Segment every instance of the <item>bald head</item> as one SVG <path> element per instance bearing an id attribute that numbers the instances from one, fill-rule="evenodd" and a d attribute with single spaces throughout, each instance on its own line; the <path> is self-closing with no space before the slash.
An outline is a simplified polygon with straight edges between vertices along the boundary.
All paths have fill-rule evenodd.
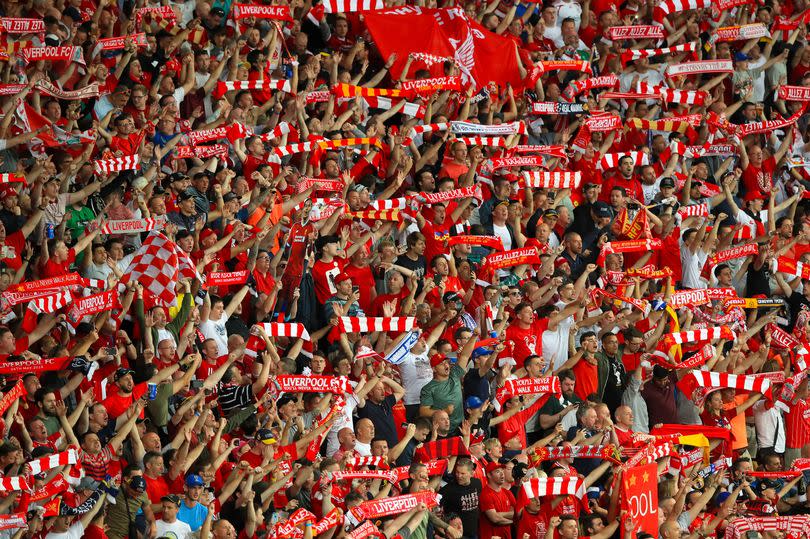
<path id="1" fill-rule="evenodd" d="M 361 443 L 369 444 L 374 437 L 375 430 L 373 422 L 369 418 L 364 418 L 357 421 L 355 428 L 357 438 Z"/>

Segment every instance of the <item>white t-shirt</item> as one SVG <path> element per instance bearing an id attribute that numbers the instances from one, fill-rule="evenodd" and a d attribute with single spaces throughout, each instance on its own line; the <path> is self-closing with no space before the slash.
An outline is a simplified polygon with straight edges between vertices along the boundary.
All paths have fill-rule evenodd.
<path id="1" fill-rule="evenodd" d="M 65 532 L 51 532 L 46 535 L 44 539 L 81 539 L 83 536 L 85 528 L 81 522 L 76 522 Z"/>
<path id="2" fill-rule="evenodd" d="M 372 456 L 370 444 L 363 443 L 356 439 L 354 448 L 360 456 L 366 457 L 367 456 Z"/>
<path id="3" fill-rule="evenodd" d="M 505 251 L 512 250 L 512 240 L 509 231 L 508 227 L 504 226 L 500 226 L 493 223 L 493 227 L 494 235 L 501 238 Z"/>
<path id="4" fill-rule="evenodd" d="M 574 324 L 574 317 L 570 316 L 560 321 L 555 331 L 548 330 L 543 332 L 542 337 L 542 355 L 546 359 L 548 367 L 551 371 L 556 371 L 569 359 L 569 331 L 572 324 Z M 560 302 L 558 305 L 563 305 L 563 309 L 565 304 Z"/>
<path id="5" fill-rule="evenodd" d="M 403 400 L 404 405 L 411 405 L 420 404 L 420 396 L 422 388 L 433 379 L 433 372 L 426 352 L 420 355 L 407 354 L 405 358 L 399 365 L 402 384 L 406 391 Z"/>
<path id="6" fill-rule="evenodd" d="M 641 183 L 644 199 L 644 203 L 647 205 L 651 204 L 653 200 L 660 190 L 660 177 L 651 185 Z"/>
<path id="7" fill-rule="evenodd" d="M 682 285 L 686 288 L 697 289 L 706 288 L 706 283 L 701 279 L 700 274 L 707 258 L 708 254 L 700 248 L 693 254 L 686 244 L 682 243 L 681 248 L 682 274 Z"/>
<path id="8" fill-rule="evenodd" d="M 330 457 L 340 448 L 340 444 L 338 440 L 338 432 L 342 429 L 347 427 L 353 429 L 353 412 L 359 404 L 358 399 L 352 394 L 344 394 L 346 404 L 338 414 L 334 423 L 327 435 L 327 446 L 326 455 Z M 352 383 L 352 387 L 356 387 L 356 383 Z"/>
<path id="9" fill-rule="evenodd" d="M 228 345 L 227 347 L 228 335 L 225 325 L 230 316 L 223 313 L 223 316 L 217 321 L 210 319 L 200 324 L 199 329 L 206 339 L 212 339 L 216 342 L 218 349 L 218 355 L 223 356 L 228 354 Z"/>
<path id="10" fill-rule="evenodd" d="M 157 537 L 167 537 L 170 539 L 189 539 L 192 535 L 191 527 L 187 523 L 177 520 L 172 523 L 168 523 L 162 520 L 157 520 L 156 523 Z"/>

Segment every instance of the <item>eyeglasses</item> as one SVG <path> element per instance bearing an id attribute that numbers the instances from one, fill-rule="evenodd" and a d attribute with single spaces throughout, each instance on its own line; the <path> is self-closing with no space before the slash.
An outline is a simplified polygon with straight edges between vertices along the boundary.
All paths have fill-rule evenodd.
<path id="1" fill-rule="evenodd" d="M 134 95 L 134 93 L 131 97 L 134 99 L 146 98 L 146 95 Z"/>

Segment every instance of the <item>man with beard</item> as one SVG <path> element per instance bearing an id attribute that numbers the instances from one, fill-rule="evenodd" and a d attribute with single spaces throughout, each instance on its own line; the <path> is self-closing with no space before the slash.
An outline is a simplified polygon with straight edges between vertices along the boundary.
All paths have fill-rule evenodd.
<path id="1" fill-rule="evenodd" d="M 475 466 L 471 460 L 465 458 L 458 461 L 454 470 L 455 481 L 447 483 L 440 490 L 441 504 L 445 514 L 458 514 L 462 519 L 464 537 L 476 537 L 478 533 L 479 499 L 482 489 L 482 484 L 480 480 L 473 476 Z"/>
<path id="2" fill-rule="evenodd" d="M 107 519 L 108 529 L 107 533 L 110 539 L 123 539 L 130 536 L 129 527 L 136 525 L 136 517 L 141 510 L 145 518 L 149 537 L 156 537 L 156 531 L 155 517 L 146 493 L 147 485 L 142 472 L 136 465 L 132 465 L 125 470 L 120 489 L 115 501 L 108 510 Z"/>
<path id="3" fill-rule="evenodd" d="M 482 490 L 480 496 L 479 539 L 490 539 L 497 537 L 504 539 L 512 539 L 511 527 L 513 522 L 516 500 L 510 491 L 504 487 L 506 479 L 503 465 L 496 462 L 490 462 L 486 465 L 487 479 L 487 484 Z"/>

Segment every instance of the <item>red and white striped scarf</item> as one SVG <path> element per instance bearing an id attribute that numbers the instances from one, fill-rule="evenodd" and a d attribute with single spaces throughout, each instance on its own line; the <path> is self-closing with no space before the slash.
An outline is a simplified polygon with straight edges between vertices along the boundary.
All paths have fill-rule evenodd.
<path id="1" fill-rule="evenodd" d="M 409 199 L 408 197 L 401 197 L 396 199 L 376 200 L 370 202 L 369 207 L 376 210 L 402 210 L 407 208 Z"/>
<path id="2" fill-rule="evenodd" d="M 386 498 L 372 500 L 364 502 L 357 506 L 351 508 L 347 515 L 347 519 L 353 520 L 358 523 L 364 520 L 375 520 L 386 516 L 397 515 L 417 508 L 420 503 L 424 503 L 428 509 L 438 506 L 437 492 L 430 490 L 415 493 Z"/>
<path id="3" fill-rule="evenodd" d="M 307 341 L 310 341 L 310 335 L 302 323 L 264 323 L 259 324 L 268 336 L 279 337 L 300 338 Z"/>
<path id="4" fill-rule="evenodd" d="M 533 454 L 528 455 L 532 464 L 544 461 L 564 459 L 593 458 L 609 460 L 617 465 L 621 463 L 616 457 L 618 454 L 616 446 L 612 445 L 600 446 L 594 445 L 586 446 L 567 446 L 543 447 L 535 449 Z"/>
<path id="5" fill-rule="evenodd" d="M 695 343 L 719 339 L 733 340 L 735 336 L 731 329 L 725 326 L 720 327 L 704 328 L 703 329 L 683 331 L 667 334 L 664 338 L 676 344 Z"/>
<path id="6" fill-rule="evenodd" d="M 787 533 L 786 539 L 795 539 L 804 538 L 810 536 L 810 516 L 806 515 L 796 515 L 794 516 L 764 516 L 736 518 L 728 522 L 725 532 L 724 539 L 740 539 L 746 536 L 748 531 L 783 531 Z"/>
<path id="7" fill-rule="evenodd" d="M 635 167 L 641 166 L 645 166 L 649 164 L 649 156 L 646 152 L 640 151 L 632 151 L 630 152 L 621 152 L 606 154 L 601 158 L 597 165 L 597 170 L 609 170 L 618 167 L 620 160 L 624 157 L 628 156 L 632 158 Z"/>
<path id="8" fill-rule="evenodd" d="M 298 143 L 278 147 L 273 149 L 273 154 L 278 157 L 285 157 L 299 153 L 310 152 L 315 148 L 315 142 L 309 140 L 308 142 Z"/>
<path id="9" fill-rule="evenodd" d="M 454 140 L 462 142 L 469 146 L 497 147 L 502 148 L 506 148 L 506 141 L 500 137 L 481 137 L 477 136 L 475 137 L 459 137 Z"/>
<path id="10" fill-rule="evenodd" d="M 679 207 L 678 214 L 683 218 L 697 216 L 699 217 L 708 216 L 709 212 L 708 204 L 696 204 Z"/>
<path id="11" fill-rule="evenodd" d="M 297 135 L 297 130 L 287 122 L 281 122 L 269 132 L 260 135 L 260 139 L 265 142 L 290 134 Z"/>
<path id="12" fill-rule="evenodd" d="M 750 375 L 739 375 L 709 371 L 692 370 L 683 378 L 692 377 L 696 386 L 704 388 L 730 388 L 765 394 L 769 391 L 771 384 L 771 380 L 765 377 L 761 377 Z"/>
<path id="13" fill-rule="evenodd" d="M 35 475 L 45 471 L 47 471 L 57 467 L 75 464 L 78 462 L 77 453 L 76 449 L 70 449 L 66 451 L 50 455 L 27 462 L 26 465 L 31 474 Z"/>
<path id="14" fill-rule="evenodd" d="M 584 479 L 580 477 L 554 477 L 552 478 L 534 478 L 523 482 L 521 486 L 522 492 L 528 499 L 548 496 L 571 495 L 584 500 L 586 493 L 584 485 Z"/>
<path id="15" fill-rule="evenodd" d="M 383 0 L 323 0 L 322 3 L 325 13 L 342 13 L 368 11 L 380 10 L 385 8 Z"/>
<path id="16" fill-rule="evenodd" d="M 727 42 L 751 39 L 765 37 L 771 37 L 767 27 L 761 23 L 753 23 L 749 24 L 718 28 L 714 37 L 716 42 Z"/>
<path id="17" fill-rule="evenodd" d="M 368 96 L 363 98 L 369 108 L 387 110 L 389 110 L 399 104 L 399 100 L 395 101 L 388 97 L 380 96 Z M 414 118 L 423 118 L 425 113 L 425 108 L 421 104 L 406 101 L 400 112 Z"/>
<path id="18" fill-rule="evenodd" d="M 589 91 L 594 88 L 611 88 L 617 85 L 619 81 L 618 76 L 613 74 L 594 77 L 579 81 L 575 81 L 571 82 L 564 92 L 566 99 L 571 100 L 576 96 L 584 92 Z"/>
<path id="19" fill-rule="evenodd" d="M 140 157 L 137 153 L 132 155 L 99 160 L 94 161 L 94 165 L 96 173 L 101 174 L 109 174 L 113 172 L 117 172 L 127 170 L 135 170 L 139 168 Z"/>
<path id="20" fill-rule="evenodd" d="M 230 91 L 237 90 L 252 90 L 263 91 L 276 90 L 288 93 L 292 90 L 290 80 L 266 79 L 262 80 L 234 81 L 221 81 L 217 82 L 214 93 L 215 96 L 221 96 Z"/>
<path id="21" fill-rule="evenodd" d="M 445 131 L 449 128 L 450 124 L 449 122 L 443 122 L 441 123 L 437 123 L 413 126 L 411 131 L 411 135 L 427 133 L 435 131 Z"/>
<path id="22" fill-rule="evenodd" d="M 698 9 L 711 8 L 712 0 L 664 0 L 655 7 L 653 18 L 655 21 L 661 23 L 665 17 L 672 13 Z"/>
<path id="23" fill-rule="evenodd" d="M 21 476 L 14 476 L 12 477 L 6 477 L 0 478 L 0 491 L 26 491 L 30 490 L 27 482 L 25 477 Z"/>
<path id="24" fill-rule="evenodd" d="M 660 93 L 662 100 L 666 103 L 671 103 L 691 105 L 703 105 L 708 94 L 704 91 L 695 91 L 677 90 L 669 88 L 663 88 Z"/>
<path id="25" fill-rule="evenodd" d="M 362 211 L 350 212 L 345 212 L 344 215 L 346 218 L 357 219 L 363 219 L 373 221 L 377 220 L 382 221 L 400 222 L 403 218 L 403 214 L 398 210 L 385 210 L 367 209 Z"/>
<path id="26" fill-rule="evenodd" d="M 579 185 L 581 180 L 581 172 L 577 171 L 573 172 L 569 171 L 523 171 L 523 175 L 526 186 L 532 188 L 576 189 Z"/>
<path id="27" fill-rule="evenodd" d="M 66 289 L 48 295 L 33 299 L 29 304 L 28 308 L 43 313 L 53 313 L 61 309 L 67 305 L 72 301 L 72 296 L 70 291 Z"/>
<path id="28" fill-rule="evenodd" d="M 646 49 L 629 49 L 624 51 L 621 56 L 622 65 L 626 65 L 630 61 L 655 56 L 687 52 L 695 52 L 697 49 L 697 44 L 694 42 L 684 43 L 686 44 L 675 45 L 670 47 Z"/>
<path id="29" fill-rule="evenodd" d="M 499 135 L 526 134 L 526 124 L 522 121 L 518 121 L 491 125 L 460 121 L 453 121 L 449 123 L 453 134 Z"/>
<path id="30" fill-rule="evenodd" d="M 519 145 L 512 148 L 512 152 L 517 154 L 536 153 L 553 157 L 566 158 L 566 149 L 564 145 Z"/>
<path id="31" fill-rule="evenodd" d="M 416 321 L 415 317 L 393 317 L 389 318 L 381 317 L 347 317 L 345 316 L 340 318 L 340 329 L 345 332 L 350 333 L 363 333 L 384 331 L 397 332 L 401 332 L 410 331 L 414 326 Z"/>

